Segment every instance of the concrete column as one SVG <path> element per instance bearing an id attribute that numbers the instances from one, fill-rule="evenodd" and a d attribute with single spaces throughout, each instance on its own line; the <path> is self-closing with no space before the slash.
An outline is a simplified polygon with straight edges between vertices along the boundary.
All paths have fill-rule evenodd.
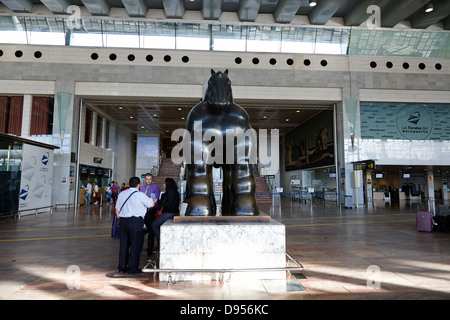
<path id="1" fill-rule="evenodd" d="M 365 185 L 366 193 L 366 197 L 367 203 L 370 203 L 372 200 L 373 196 L 372 177 L 372 171 L 371 169 L 367 169 L 366 172 Z"/>
<path id="2" fill-rule="evenodd" d="M 442 177 L 442 187 L 443 199 L 446 204 L 448 200 L 448 190 L 447 177 L 444 175 Z M 442 173 L 445 174 L 444 172 Z"/>
<path id="3" fill-rule="evenodd" d="M 22 127 L 21 136 L 24 137 L 29 137 L 30 135 L 31 118 L 32 114 L 32 95 L 24 95 L 23 105 L 22 122 Z"/>
<path id="4" fill-rule="evenodd" d="M 428 170 L 427 173 L 427 184 L 428 198 L 429 200 L 433 200 L 435 199 L 434 194 L 434 181 L 433 172 L 432 170 Z"/>
<path id="5" fill-rule="evenodd" d="M 78 119 L 78 111 L 74 113 L 74 95 L 75 85 L 73 81 L 67 80 L 63 80 L 55 82 L 55 94 L 54 115 L 52 141 L 54 145 L 60 146 L 60 149 L 55 149 L 54 154 L 54 158 L 52 190 L 52 205 L 69 206 L 74 205 L 75 197 L 75 190 L 70 188 L 71 182 L 75 183 L 75 177 L 70 177 L 71 157 L 71 153 L 73 149 L 72 144 L 79 139 L 74 139 L 73 135 L 78 135 L 77 130 L 73 128 L 74 118 Z M 57 93 L 62 92 L 71 94 L 70 101 L 66 116 L 60 117 L 60 109 L 58 104 Z M 79 174 L 76 170 L 74 174 Z M 64 123 L 59 122 L 64 121 Z"/>

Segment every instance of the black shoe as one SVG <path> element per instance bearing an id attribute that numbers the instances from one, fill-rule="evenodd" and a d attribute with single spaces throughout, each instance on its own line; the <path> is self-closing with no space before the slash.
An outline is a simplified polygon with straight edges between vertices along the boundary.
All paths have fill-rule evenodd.
<path id="1" fill-rule="evenodd" d="M 128 272 L 128 274 L 131 274 L 129 275 L 134 274 L 139 274 L 143 272 L 142 269 L 138 269 L 134 272 Z"/>

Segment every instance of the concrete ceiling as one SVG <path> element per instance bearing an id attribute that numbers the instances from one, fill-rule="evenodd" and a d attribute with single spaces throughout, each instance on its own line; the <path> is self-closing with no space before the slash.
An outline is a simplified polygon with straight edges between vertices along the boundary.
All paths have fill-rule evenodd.
<path id="1" fill-rule="evenodd" d="M 405 21 L 409 21 L 411 28 L 424 29 L 438 23 L 443 29 L 450 30 L 450 0 L 408 0 L 404 1 L 394 0 L 317 0 L 317 6 L 311 7 L 308 0 L 0 0 L 7 7 L 14 12 L 32 13 L 36 6 L 44 6 L 55 15 L 65 13 L 69 5 L 76 5 L 87 11 L 93 16 L 105 16 L 116 17 L 112 9 L 124 9 L 129 17 L 145 18 L 153 11 L 158 10 L 164 12 L 166 19 L 183 19 L 186 12 L 197 12 L 206 20 L 220 20 L 223 13 L 230 13 L 237 16 L 237 22 L 255 22 L 260 15 L 272 15 L 274 23 L 295 23 L 296 19 L 307 17 L 310 25 L 324 25 L 332 19 L 340 21 L 343 26 L 359 26 L 375 13 L 367 8 L 373 4 L 380 8 L 381 27 L 391 28 Z M 433 4 L 434 10 L 428 13 L 424 11 L 429 2 Z"/>
<path id="2" fill-rule="evenodd" d="M 117 123 L 126 126 L 132 133 L 139 134 L 154 134 L 158 133 L 164 136 L 170 136 L 175 129 L 181 128 L 185 128 L 186 118 L 192 108 L 198 101 L 173 102 L 161 101 L 150 101 L 134 99 L 125 101 L 104 99 L 100 100 L 84 99 L 83 102 L 86 107 L 97 110 L 106 115 Z M 282 136 L 291 130 L 325 110 L 333 110 L 332 105 L 322 105 L 296 104 L 282 105 L 266 103 L 251 103 L 234 101 L 244 107 L 249 115 L 252 127 L 256 130 L 263 129 L 267 129 L 269 133 L 271 129 L 278 129 Z"/>

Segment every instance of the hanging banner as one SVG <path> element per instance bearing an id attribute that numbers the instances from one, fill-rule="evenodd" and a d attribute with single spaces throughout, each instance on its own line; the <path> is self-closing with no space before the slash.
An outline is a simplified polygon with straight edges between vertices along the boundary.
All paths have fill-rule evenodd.
<path id="1" fill-rule="evenodd" d="M 356 122 L 357 106 L 358 99 L 345 99 L 345 104 L 347 115 L 348 122 L 351 140 L 352 146 L 354 145 L 354 138 Z"/>
<path id="2" fill-rule="evenodd" d="M 71 98 L 72 95 L 69 93 L 63 92 L 59 92 L 55 95 L 57 96 L 58 108 L 59 120 L 60 132 L 61 154 L 63 151 L 63 142 L 66 128 L 67 116 Z"/>
<path id="3" fill-rule="evenodd" d="M 52 182 L 53 160 L 53 150 L 32 145 L 24 144 L 22 150 L 23 154 L 22 161 L 21 180 L 19 196 L 19 205 L 18 210 L 19 212 L 51 206 Z M 34 213 L 33 211 L 23 212 L 26 213 Z"/>

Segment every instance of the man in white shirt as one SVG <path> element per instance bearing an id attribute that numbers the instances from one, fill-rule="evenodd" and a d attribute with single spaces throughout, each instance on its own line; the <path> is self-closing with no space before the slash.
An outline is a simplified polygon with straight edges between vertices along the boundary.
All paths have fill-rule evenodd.
<path id="1" fill-rule="evenodd" d="M 91 198 L 92 186 L 88 180 L 85 188 L 85 197 L 84 195 L 85 204 L 89 205 L 90 203 Z"/>
<path id="2" fill-rule="evenodd" d="M 98 185 L 94 182 L 93 183 L 93 197 L 95 201 L 94 204 L 98 204 L 98 199 L 99 189 Z"/>
<path id="3" fill-rule="evenodd" d="M 119 194 L 116 205 L 116 216 L 119 217 L 120 235 L 120 241 L 119 262 L 118 269 L 119 273 L 127 272 L 133 274 L 142 272 L 139 268 L 140 256 L 143 246 L 145 230 L 144 218 L 148 208 L 153 206 L 155 201 L 148 197 L 143 193 L 138 191 L 141 185 L 139 177 L 132 177 L 129 181 L 129 189 L 123 191 Z"/>

